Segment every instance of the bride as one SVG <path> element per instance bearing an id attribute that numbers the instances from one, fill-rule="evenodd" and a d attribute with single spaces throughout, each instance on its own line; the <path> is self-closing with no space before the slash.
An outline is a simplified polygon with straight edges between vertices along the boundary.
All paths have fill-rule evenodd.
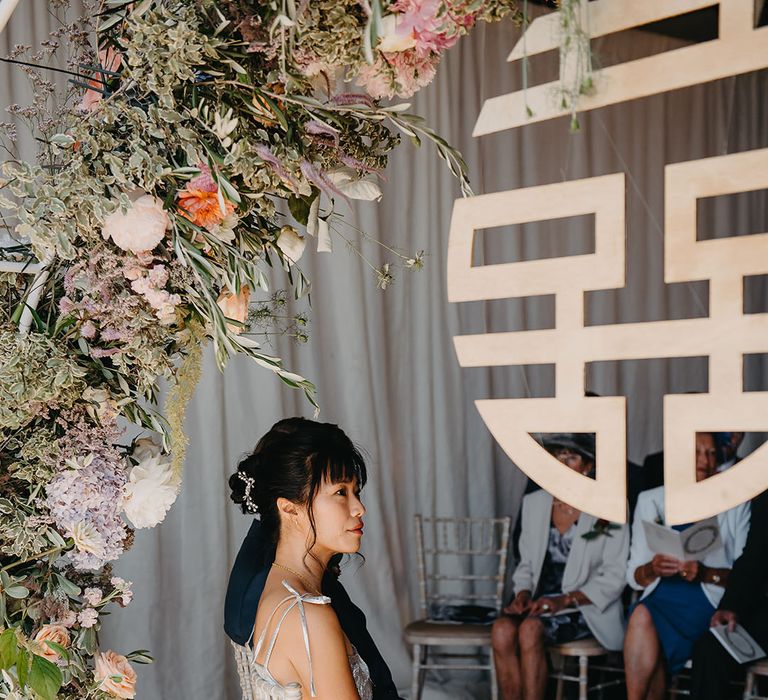
<path id="1" fill-rule="evenodd" d="M 275 557 L 258 606 L 252 637 L 256 641 L 248 655 L 249 672 L 270 688 L 283 688 L 293 683 L 299 683 L 304 694 L 322 700 L 371 700 L 372 688 L 368 668 L 347 639 L 328 598 L 321 593 L 322 579 L 339 555 L 357 553 L 362 540 L 364 507 L 359 497 L 367 476 L 362 456 L 342 430 L 334 425 L 299 418 L 291 420 L 291 430 L 285 430 L 285 420 L 277 424 L 260 441 L 253 453 L 239 464 L 237 472 L 230 477 L 231 498 L 247 512 L 259 513 L 263 532 L 275 546 Z"/>

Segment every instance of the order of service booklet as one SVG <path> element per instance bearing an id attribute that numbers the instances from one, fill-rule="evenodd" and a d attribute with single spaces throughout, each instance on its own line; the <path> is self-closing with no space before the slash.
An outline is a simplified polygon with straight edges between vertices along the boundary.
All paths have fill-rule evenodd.
<path id="1" fill-rule="evenodd" d="M 704 556 L 722 547 L 722 541 L 716 516 L 694 524 L 682 531 L 678 531 L 664 526 L 657 523 L 644 520 L 643 525 L 648 545 L 653 552 L 668 555 L 682 561 L 702 560 Z"/>
<path id="2" fill-rule="evenodd" d="M 733 631 L 729 631 L 727 625 L 721 625 L 710 628 L 712 633 L 737 662 L 741 664 L 755 661 L 766 656 L 765 652 L 760 646 L 743 627 L 737 624 Z"/>

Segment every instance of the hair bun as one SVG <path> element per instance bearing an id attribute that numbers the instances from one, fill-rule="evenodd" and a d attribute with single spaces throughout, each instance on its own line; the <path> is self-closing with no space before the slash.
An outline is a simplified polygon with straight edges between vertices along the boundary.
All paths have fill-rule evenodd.
<path id="1" fill-rule="evenodd" d="M 231 492 L 230 497 L 233 502 L 240 504 L 244 513 L 249 514 L 259 513 L 259 491 L 258 484 L 259 456 L 257 452 L 243 459 L 238 465 L 237 471 L 229 477 L 229 485 Z"/>

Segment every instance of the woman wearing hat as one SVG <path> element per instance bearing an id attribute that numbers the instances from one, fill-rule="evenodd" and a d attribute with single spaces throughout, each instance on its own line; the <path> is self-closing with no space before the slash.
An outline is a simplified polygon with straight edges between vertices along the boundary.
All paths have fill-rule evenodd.
<path id="1" fill-rule="evenodd" d="M 592 637 L 608 650 L 621 650 L 625 626 L 620 596 L 625 586 L 626 566 L 629 549 L 629 532 L 627 527 L 612 524 L 580 511 L 542 490 L 524 496 L 521 515 L 520 560 L 513 575 L 514 597 L 494 624 L 492 640 L 498 678 L 504 700 L 541 700 L 545 697 L 547 678 L 546 646 Z M 561 463 L 585 476 L 590 476 L 594 468 L 594 437 L 589 434 L 557 434 L 544 441 L 544 445 Z"/>

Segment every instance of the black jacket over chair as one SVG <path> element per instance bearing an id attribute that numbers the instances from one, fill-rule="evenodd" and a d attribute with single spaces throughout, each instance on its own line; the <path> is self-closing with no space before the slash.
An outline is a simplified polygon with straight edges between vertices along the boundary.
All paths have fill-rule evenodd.
<path id="1" fill-rule="evenodd" d="M 733 566 L 719 609 L 736 612 L 739 622 L 764 649 L 768 649 L 768 490 L 752 500 L 750 528 L 744 550 Z M 696 645 L 693 660 L 691 695 L 696 700 L 722 700 L 728 696 L 728 685 L 730 676 L 738 670 L 738 665 L 711 633 L 707 632 Z"/>
<path id="2" fill-rule="evenodd" d="M 227 635 L 236 643 L 245 645 L 251 635 L 260 598 L 274 558 L 274 549 L 263 537 L 259 521 L 255 519 L 239 551 L 229 579 L 225 602 L 225 615 L 224 628 Z M 326 574 L 322 582 L 322 592 L 329 597 L 344 632 L 368 666 L 374 688 L 374 700 L 397 700 L 398 696 L 390 671 L 368 631 L 364 614 L 350 599 L 340 581 L 330 574 Z"/>

